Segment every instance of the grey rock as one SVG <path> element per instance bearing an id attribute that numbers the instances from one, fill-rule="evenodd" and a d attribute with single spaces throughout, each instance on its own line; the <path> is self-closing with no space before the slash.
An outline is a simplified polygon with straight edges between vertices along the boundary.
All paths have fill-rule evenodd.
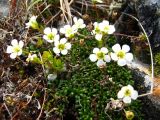
<path id="1" fill-rule="evenodd" d="M 126 6 L 123 11 L 125 13 L 131 14 L 137 17 L 143 26 L 149 37 L 152 48 L 155 54 L 156 53 L 160 51 L 160 15 L 160 0 L 127 0 L 126 5 Z M 127 15 L 122 14 L 119 19 L 116 23 L 115 25 L 117 29 L 116 29 L 118 33 L 122 33 L 130 35 L 137 35 L 141 32 L 140 28 L 136 22 L 135 20 L 131 19 L 132 18 L 125 16 Z M 128 30 L 128 26 L 132 24 L 130 23 L 134 24 L 134 28 L 132 30 L 134 31 Z M 121 43 L 123 43 L 123 41 L 121 41 L 121 37 L 117 37 L 117 40 Z"/>
<path id="2" fill-rule="evenodd" d="M 150 86 L 146 87 L 145 86 L 144 82 L 145 80 L 145 76 L 149 74 L 148 71 L 149 73 L 148 69 L 149 71 L 149 65 L 143 63 L 137 60 L 134 60 L 132 64 L 128 66 L 131 69 L 134 81 L 135 81 L 135 86 L 133 87 L 137 90 L 138 90 L 139 95 L 147 93 L 149 93 L 151 88 Z M 160 114 L 159 116 L 160 110 L 160 98 L 159 98 L 153 94 L 154 95 L 150 95 L 143 97 L 137 98 L 142 100 L 142 112 L 144 115 L 144 119 L 147 120 L 159 120 L 160 118 Z M 154 83 L 154 89 L 157 86 L 155 82 Z"/>
<path id="3" fill-rule="evenodd" d="M 9 5 L 8 1 L 10 0 L 0 0 L 0 17 L 3 17 L 8 15 L 9 11 Z"/>
<path id="4" fill-rule="evenodd" d="M 158 48 L 159 50 L 160 48 L 160 33 L 159 35 L 160 31 L 160 13 L 159 15 L 160 7 L 160 0 L 140 0 L 137 2 L 135 2 L 135 11 L 137 14 L 137 16 L 139 20 L 142 24 L 146 31 L 150 39 L 151 44 L 154 51 L 156 52 Z"/>

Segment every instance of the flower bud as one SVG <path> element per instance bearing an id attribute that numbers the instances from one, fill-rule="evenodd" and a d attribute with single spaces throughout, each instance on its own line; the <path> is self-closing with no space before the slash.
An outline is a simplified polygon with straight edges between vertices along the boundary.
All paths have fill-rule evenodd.
<path id="1" fill-rule="evenodd" d="M 134 113 L 131 111 L 126 111 L 125 113 L 127 120 L 132 120 L 134 117 Z"/>

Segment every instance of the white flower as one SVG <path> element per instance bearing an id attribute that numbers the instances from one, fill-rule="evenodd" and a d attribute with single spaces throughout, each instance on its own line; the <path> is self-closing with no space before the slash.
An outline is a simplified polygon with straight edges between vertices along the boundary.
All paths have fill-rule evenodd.
<path id="1" fill-rule="evenodd" d="M 123 102 L 126 103 L 131 103 L 132 98 L 134 100 L 136 100 L 138 96 L 138 92 L 135 90 L 134 89 L 131 85 L 126 86 L 122 87 L 120 91 L 119 91 L 117 95 L 119 99 L 123 99 Z"/>
<path id="2" fill-rule="evenodd" d="M 101 41 L 103 36 L 102 32 L 100 28 L 99 23 L 95 22 L 94 22 L 93 26 L 94 24 L 94 30 L 92 30 L 92 32 L 95 36 L 95 39 L 99 41 Z"/>
<path id="3" fill-rule="evenodd" d="M 15 59 L 16 57 L 21 55 L 22 53 L 22 49 L 24 45 L 24 42 L 23 41 L 19 41 L 19 44 L 18 41 L 15 39 L 14 38 L 11 42 L 11 45 L 13 46 L 8 46 L 7 49 L 7 51 L 5 52 L 10 53 L 10 57 L 11 59 Z"/>
<path id="4" fill-rule="evenodd" d="M 71 49 L 71 45 L 69 42 L 68 43 L 66 38 L 63 38 L 59 41 L 55 41 L 54 45 L 56 46 L 53 48 L 53 50 L 54 52 L 59 55 L 61 52 L 62 55 L 66 55 L 67 54 L 69 49 Z"/>
<path id="5" fill-rule="evenodd" d="M 44 34 L 46 35 L 43 35 L 43 37 L 47 42 L 51 43 L 55 41 L 58 41 L 59 39 L 59 35 L 57 33 L 57 29 L 56 28 L 52 28 L 52 29 L 48 27 L 47 26 L 44 30 Z"/>
<path id="6" fill-rule="evenodd" d="M 36 22 L 37 16 L 32 16 L 29 21 L 30 22 L 26 23 L 26 28 L 32 27 L 34 29 L 38 29 L 39 28 L 38 25 L 37 20 Z"/>
<path id="7" fill-rule="evenodd" d="M 77 17 L 74 17 L 73 19 L 74 23 L 73 28 L 77 29 L 81 28 L 80 29 L 87 27 L 86 26 L 84 23 L 83 19 L 79 18 L 78 20 Z"/>
<path id="8" fill-rule="evenodd" d="M 130 47 L 127 45 L 123 45 L 121 50 L 121 46 L 118 44 L 114 44 L 116 45 L 112 46 L 112 51 L 113 49 L 114 53 L 111 53 L 111 57 L 114 61 L 118 61 L 118 65 L 121 66 L 123 66 L 127 64 L 127 63 L 132 61 L 133 59 L 133 54 L 131 53 L 127 53 L 130 51 Z"/>
<path id="9" fill-rule="evenodd" d="M 29 52 L 28 57 L 26 60 L 28 62 L 35 60 L 33 59 L 36 58 L 37 58 L 37 54 L 30 55 L 32 54 L 30 53 Z"/>
<path id="10" fill-rule="evenodd" d="M 95 2 L 99 3 L 103 3 L 103 0 L 92 0 L 93 3 L 97 3 Z"/>
<path id="11" fill-rule="evenodd" d="M 108 51 L 108 49 L 104 47 L 100 48 L 102 49 L 96 48 L 94 48 L 93 51 L 94 54 L 91 54 L 89 57 L 92 62 L 96 62 L 97 60 L 97 66 L 100 67 L 104 67 L 106 64 L 106 62 L 110 62 L 110 60 L 111 60 L 109 55 L 107 55 Z"/>
<path id="12" fill-rule="evenodd" d="M 95 22 L 93 25 L 94 25 L 94 31 L 93 29 L 92 33 L 95 34 L 95 39 L 99 41 L 102 40 L 103 35 L 108 34 L 113 34 L 115 32 L 115 28 L 114 25 L 109 25 L 109 21 L 105 20 L 104 20 L 100 23 Z"/>
<path id="13" fill-rule="evenodd" d="M 103 20 L 100 24 L 99 22 L 99 27 L 101 31 L 105 34 L 113 34 L 115 32 L 115 28 L 114 25 L 109 25 L 109 21 L 105 20 Z"/>
<path id="14" fill-rule="evenodd" d="M 145 87 L 151 86 L 152 84 L 152 83 L 151 79 L 149 75 L 145 75 L 144 80 L 145 78 L 144 84 L 145 82 Z"/>
<path id="15" fill-rule="evenodd" d="M 72 26 L 72 28 L 70 25 L 66 25 L 62 28 L 60 28 L 60 32 L 63 34 L 65 34 L 65 37 L 71 38 L 74 37 L 74 36 L 77 31 L 77 29 L 76 28 Z"/>

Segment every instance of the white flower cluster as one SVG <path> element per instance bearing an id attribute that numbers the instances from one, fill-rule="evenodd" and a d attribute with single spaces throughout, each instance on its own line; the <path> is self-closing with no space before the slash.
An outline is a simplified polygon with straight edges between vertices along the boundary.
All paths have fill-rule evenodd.
<path id="1" fill-rule="evenodd" d="M 71 25 L 66 25 L 62 27 L 59 31 L 55 28 L 46 27 L 43 31 L 44 35 L 43 34 L 43 39 L 50 43 L 54 43 L 53 51 L 56 55 L 63 54 L 61 55 L 66 55 L 71 48 L 71 43 L 67 40 L 73 38 L 80 28 L 81 30 L 87 26 L 84 23 L 83 19 L 79 19 L 75 17 L 73 19 L 74 23 L 71 27 Z M 131 48 L 127 45 L 123 45 L 122 47 L 118 44 L 114 44 L 116 45 L 112 46 L 112 50 L 110 53 L 109 51 L 106 47 L 96 48 L 93 49 L 93 53 L 89 55 L 89 59 L 93 62 L 97 62 L 97 67 L 102 68 L 106 66 L 106 63 L 110 62 L 111 60 L 116 61 L 119 66 L 124 66 L 129 63 L 133 60 L 133 54 L 129 52 Z M 106 35 L 115 33 L 115 29 L 114 25 L 110 25 L 108 20 L 104 20 L 100 23 L 96 22 L 94 24 L 94 30 L 91 32 L 95 35 L 95 39 L 99 41 L 102 41 L 103 36 Z M 132 98 L 133 100 L 137 99 L 138 95 L 138 92 L 130 85 L 121 88 L 117 95 L 119 99 L 122 99 L 124 103 L 131 103 Z M 10 55 L 10 58 L 14 59 L 22 54 L 22 49 L 24 45 L 24 41 L 19 41 L 19 42 L 15 39 L 11 41 L 11 45 L 7 47 L 7 53 L 11 54 Z M 31 28 L 39 30 L 40 29 L 37 20 L 37 16 L 32 16 L 29 21 L 30 22 L 26 23 L 26 28 Z M 28 62 L 33 61 L 36 57 L 37 59 L 37 54 L 33 54 L 29 53 L 27 58 L 26 61 Z M 57 75 L 58 74 L 49 74 L 48 79 L 52 80 L 56 79 Z M 147 86 L 151 84 L 147 75 L 145 78 L 145 86 Z M 64 35 L 67 38 L 61 38 L 60 40 L 60 33 Z M 92 0 L 98 2 L 103 2 L 100 0 Z"/>
<path id="2" fill-rule="evenodd" d="M 121 50 L 121 46 L 118 44 L 114 44 L 116 45 L 112 46 L 113 53 L 112 51 L 111 54 L 105 55 L 108 53 L 108 49 L 104 47 L 103 47 L 99 50 L 98 48 L 94 48 L 93 51 L 94 54 L 91 54 L 89 57 L 92 62 L 96 62 L 97 60 L 97 65 L 98 67 L 102 67 L 103 65 L 103 67 L 107 64 L 104 62 L 110 62 L 111 60 L 111 59 L 118 62 L 116 63 L 120 66 L 124 66 L 128 63 L 130 63 L 133 59 L 133 55 L 132 53 L 128 53 L 130 49 L 131 48 L 127 45 L 123 45 Z"/>
<path id="3" fill-rule="evenodd" d="M 55 46 L 53 49 L 54 53 L 58 55 L 61 53 L 62 55 L 66 55 L 71 48 L 71 43 L 67 42 L 67 40 L 66 38 L 71 38 L 73 38 L 76 33 L 77 33 L 78 29 L 81 29 L 86 27 L 86 25 L 84 23 L 83 19 L 78 19 L 75 17 L 73 18 L 74 24 L 73 26 L 69 25 L 66 25 L 62 27 L 64 28 L 60 28 L 60 33 L 65 35 L 65 38 L 60 39 L 60 35 L 58 34 L 58 30 L 55 28 L 50 28 L 48 27 L 44 29 L 44 33 L 45 35 L 43 37 L 46 41 L 51 43 L 54 42 L 54 46 Z"/>
<path id="4" fill-rule="evenodd" d="M 76 17 L 73 18 L 74 23 L 71 27 L 71 25 L 66 25 L 62 27 L 64 28 L 60 28 L 60 33 L 65 35 L 65 38 L 60 39 L 60 35 L 58 34 L 58 30 L 55 28 L 46 27 L 43 31 L 44 32 L 43 39 L 50 43 L 53 43 L 54 41 L 54 46 L 53 50 L 55 54 L 59 55 L 60 54 L 65 55 L 67 54 L 69 49 L 71 49 L 71 45 L 66 38 L 68 38 L 68 39 L 73 38 L 79 29 L 82 29 L 86 27 L 86 26 L 84 23 L 83 19 L 79 19 Z M 128 53 L 130 49 L 131 48 L 127 45 L 123 45 L 122 48 L 122 50 L 119 44 L 117 44 L 112 47 L 113 52 L 110 53 L 112 54 L 108 54 L 108 49 L 104 47 L 100 48 L 102 49 L 96 48 L 94 48 L 93 53 L 89 57 L 92 62 L 96 62 L 97 60 L 97 66 L 100 67 L 104 67 L 106 64 L 106 62 L 110 62 L 112 57 L 112 60 L 117 61 L 117 62 L 119 66 L 123 66 L 132 61 L 133 57 L 133 55 L 132 53 Z M 94 25 L 94 29 L 92 32 L 97 40 L 102 40 L 103 35 L 107 34 L 111 34 L 115 32 L 115 29 L 113 25 L 109 25 L 109 21 L 105 20 L 104 20 L 100 23 L 95 22 Z M 22 54 L 22 48 L 24 43 L 21 40 L 19 46 L 17 41 L 16 44 L 14 39 L 12 43 L 14 49 L 13 50 L 11 46 L 8 46 L 7 51 L 7 53 L 13 53 L 15 54 L 11 54 L 11 58 L 13 59 Z M 37 16 L 32 16 L 29 21 L 26 25 L 27 28 L 31 27 L 35 29 L 39 28 L 38 27 L 38 24 L 36 20 L 37 18 Z M 31 60 L 32 55 L 29 55 L 27 61 Z"/>
<path id="5" fill-rule="evenodd" d="M 109 25 L 109 21 L 105 20 L 104 20 L 100 23 L 96 22 L 92 25 L 94 25 L 94 30 L 91 32 L 95 35 L 95 39 L 99 41 L 101 41 L 103 37 L 103 35 L 109 34 L 113 34 L 115 32 L 115 28 L 114 25 Z"/>
<path id="6" fill-rule="evenodd" d="M 87 26 L 84 23 L 83 19 L 78 19 L 75 17 L 73 18 L 74 24 L 73 26 L 67 25 L 60 29 L 60 33 L 64 34 L 65 36 L 65 38 L 60 39 L 60 35 L 58 34 L 58 30 L 55 28 L 46 27 L 43 31 L 44 32 L 43 39 L 50 43 L 53 43 L 54 41 L 54 46 L 53 50 L 58 56 L 61 52 L 62 55 L 66 55 L 67 54 L 69 49 L 71 49 L 71 43 L 67 42 L 67 39 L 66 38 L 70 38 L 74 37 L 78 30 L 79 29 L 85 28 Z M 10 53 L 10 57 L 13 59 L 14 59 L 22 54 L 22 50 L 24 43 L 23 41 L 19 41 L 19 44 L 18 41 L 15 39 L 11 41 L 11 45 L 13 46 L 8 46 L 7 49 L 7 53 Z M 30 28 L 30 27 L 34 29 L 39 29 L 39 26 L 37 20 L 37 16 L 32 16 L 29 21 L 30 22 L 26 23 L 26 28 Z M 31 55 L 29 52 L 28 57 L 26 60 L 27 62 L 32 61 L 34 61 L 32 60 L 38 56 L 35 54 Z"/>
<path id="7" fill-rule="evenodd" d="M 77 33 L 78 29 L 82 29 L 86 27 L 86 25 L 84 23 L 83 19 L 79 18 L 78 20 L 77 17 L 75 17 L 73 18 L 74 24 L 73 26 L 69 25 L 66 25 L 62 28 L 60 28 L 60 33 L 65 34 L 65 37 L 69 38 L 73 38 L 76 33 Z"/>

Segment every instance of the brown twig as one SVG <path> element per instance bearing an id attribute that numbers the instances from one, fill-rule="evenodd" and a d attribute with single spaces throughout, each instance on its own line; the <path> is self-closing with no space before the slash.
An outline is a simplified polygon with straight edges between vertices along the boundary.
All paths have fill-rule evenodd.
<path id="1" fill-rule="evenodd" d="M 36 120 L 39 120 L 42 114 L 44 106 L 44 104 L 46 100 L 47 92 L 46 94 L 46 89 L 44 89 L 45 91 L 44 95 L 43 102 L 41 106 L 42 106 L 39 114 Z"/>

